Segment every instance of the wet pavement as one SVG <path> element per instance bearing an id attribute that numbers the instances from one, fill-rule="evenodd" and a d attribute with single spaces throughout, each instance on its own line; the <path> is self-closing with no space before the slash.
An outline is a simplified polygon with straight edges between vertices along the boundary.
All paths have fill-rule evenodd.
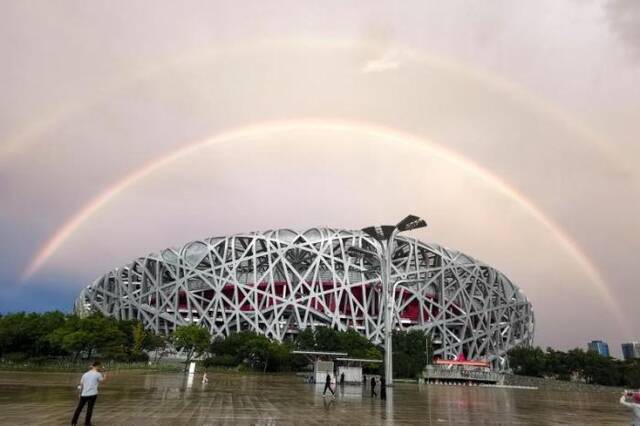
<path id="1" fill-rule="evenodd" d="M 367 424 L 531 424 L 540 425 L 563 424 L 630 424 L 631 412 L 618 404 L 619 392 L 583 393 L 577 394 L 556 391 L 411 384 L 407 383 L 396 384 L 385 401 L 370 398 L 370 387 L 346 385 L 337 389 L 336 400 L 322 397 L 323 386 L 304 383 L 302 379 L 291 374 L 274 375 L 210 372 L 208 385 L 201 384 L 202 374 L 197 374 L 190 380 L 186 375 L 123 371 L 116 371 L 101 387 L 94 411 L 93 423 L 97 426 L 133 425 L 304 424 Z M 80 373 L 0 372 L 0 425 L 68 425 L 78 398 L 76 389 Z"/>

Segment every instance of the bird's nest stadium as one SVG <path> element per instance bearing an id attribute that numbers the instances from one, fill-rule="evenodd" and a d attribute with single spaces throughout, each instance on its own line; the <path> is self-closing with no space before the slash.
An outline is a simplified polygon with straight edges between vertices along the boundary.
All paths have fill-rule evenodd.
<path id="1" fill-rule="evenodd" d="M 252 330 L 281 341 L 308 327 L 328 326 L 343 330 L 353 328 L 374 342 L 380 343 L 385 335 L 379 269 L 371 259 L 349 257 L 349 247 L 372 250 L 377 242 L 361 231 L 314 228 L 303 232 L 285 229 L 192 241 L 180 248 L 171 248 L 139 258 L 102 276 L 82 291 L 74 304 L 77 313 L 99 312 L 122 319 L 139 319 L 147 328 L 168 334 L 178 325 L 197 323 L 209 329 L 212 335 L 219 336 L 242 330 Z M 394 328 L 399 329 L 420 328 L 431 331 L 435 355 L 445 358 L 454 358 L 462 353 L 469 359 L 496 360 L 514 346 L 531 343 L 534 329 L 534 317 L 531 305 L 524 294 L 499 271 L 460 252 L 410 238 L 396 237 L 392 257 L 391 283 L 396 282 L 395 295 Z"/>

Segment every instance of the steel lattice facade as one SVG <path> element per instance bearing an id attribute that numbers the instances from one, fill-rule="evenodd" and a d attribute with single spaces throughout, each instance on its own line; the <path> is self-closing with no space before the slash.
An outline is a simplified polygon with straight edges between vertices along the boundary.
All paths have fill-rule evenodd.
<path id="1" fill-rule="evenodd" d="M 80 293 L 75 306 L 77 313 L 97 312 L 123 319 L 140 319 L 145 326 L 158 332 L 170 333 L 176 326 L 196 322 L 208 328 L 213 336 L 219 336 L 242 330 L 253 330 L 280 341 L 306 327 L 328 326 L 343 330 L 354 328 L 374 342 L 381 342 L 383 337 L 382 296 L 377 268 L 374 262 L 348 257 L 347 251 L 351 245 L 373 251 L 376 242 L 362 232 L 315 228 L 301 233 L 289 230 L 278 230 L 193 241 L 178 249 L 167 249 L 138 259 L 99 278 Z M 532 308 L 525 295 L 500 272 L 462 253 L 409 238 L 397 237 L 392 264 L 392 282 L 401 279 L 419 279 L 416 285 L 398 287 L 395 294 L 395 328 L 400 329 L 418 327 L 432 331 L 436 354 L 450 359 L 463 352 L 467 358 L 497 359 L 515 345 L 530 344 L 533 338 L 534 320 Z"/>

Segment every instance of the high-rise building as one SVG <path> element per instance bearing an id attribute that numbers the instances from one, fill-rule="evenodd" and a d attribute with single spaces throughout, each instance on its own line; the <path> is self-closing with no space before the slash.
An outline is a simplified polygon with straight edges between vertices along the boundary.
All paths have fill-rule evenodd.
<path id="1" fill-rule="evenodd" d="M 588 343 L 588 350 L 597 352 L 598 354 L 602 356 L 608 357 L 610 356 L 608 344 L 606 342 L 598 340 L 595 340 Z"/>
<path id="2" fill-rule="evenodd" d="M 624 359 L 627 360 L 636 358 L 640 358 L 640 342 L 630 342 L 626 343 L 622 343 L 622 351 Z"/>

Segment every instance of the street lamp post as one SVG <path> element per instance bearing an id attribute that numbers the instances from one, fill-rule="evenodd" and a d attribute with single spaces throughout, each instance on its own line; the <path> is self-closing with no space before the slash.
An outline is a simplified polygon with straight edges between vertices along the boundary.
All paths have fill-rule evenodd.
<path id="1" fill-rule="evenodd" d="M 425 220 L 413 215 L 409 215 L 396 225 L 370 226 L 361 230 L 365 233 L 376 240 L 379 246 L 380 268 L 380 276 L 382 284 L 384 313 L 385 367 L 385 374 L 386 386 L 393 386 L 392 345 L 392 336 L 394 300 L 395 285 L 390 285 L 392 262 L 392 258 L 395 246 L 395 238 L 398 233 L 428 226 Z"/>

